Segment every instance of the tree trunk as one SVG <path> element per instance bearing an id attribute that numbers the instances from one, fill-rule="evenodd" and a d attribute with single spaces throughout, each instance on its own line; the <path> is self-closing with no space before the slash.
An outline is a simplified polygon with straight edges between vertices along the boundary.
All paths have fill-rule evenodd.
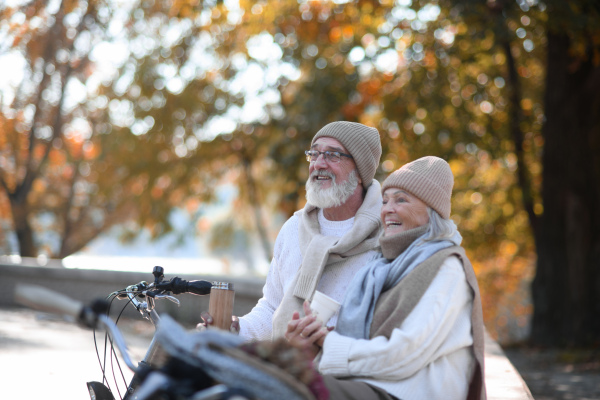
<path id="1" fill-rule="evenodd" d="M 531 338 L 532 343 L 539 345 L 586 345 L 598 340 L 600 334 L 600 202 L 600 68 L 594 65 L 590 50 L 588 59 L 571 56 L 569 38 L 561 33 L 548 33 L 548 54 L 545 102 L 545 121 L 542 131 L 544 139 L 542 195 L 544 210 L 535 238 L 538 255 L 536 276 L 532 285 L 532 292 L 534 307 Z"/>
<path id="2" fill-rule="evenodd" d="M 256 184 L 253 177 L 251 169 L 251 163 L 248 157 L 244 156 L 243 157 L 242 161 L 247 184 L 249 201 L 253 210 L 256 227 L 263 250 L 264 255 L 267 262 L 271 262 L 272 256 L 273 256 L 271 244 L 268 235 L 267 231 L 264 226 L 259 200 L 258 200 Z"/>
<path id="3" fill-rule="evenodd" d="M 19 253 L 21 257 L 37 257 L 38 255 L 33 236 L 33 231 L 28 220 L 28 211 L 25 205 L 20 203 L 9 196 L 10 200 L 14 229 L 19 247 Z"/>

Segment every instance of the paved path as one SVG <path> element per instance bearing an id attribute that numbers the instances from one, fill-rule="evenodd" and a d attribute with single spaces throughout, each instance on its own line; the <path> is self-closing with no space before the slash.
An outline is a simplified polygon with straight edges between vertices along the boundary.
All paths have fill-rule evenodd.
<path id="1" fill-rule="evenodd" d="M 96 380 L 100 381 L 102 376 L 95 350 L 92 332 L 45 314 L 27 310 L 0 309 L 0 382 L 2 382 L 1 399 L 59 399 L 63 400 L 80 399 L 90 399 L 85 382 Z M 132 353 L 133 358 L 137 361 L 141 359 L 149 342 L 147 335 L 138 336 L 132 335 L 140 325 L 134 324 L 126 331 L 126 339 Z M 127 380 L 131 378 L 131 373 L 123 364 L 123 371 Z M 96 338 L 103 343 L 103 335 L 98 334 Z"/>
<path id="2" fill-rule="evenodd" d="M 25 309 L 0 309 L 0 379 L 3 399 L 89 399 L 85 383 L 94 380 L 101 380 L 101 374 L 95 350 L 92 332 L 47 314 Z M 486 380 L 489 400 L 530 400 L 528 392 L 516 370 L 504 356 L 500 347 L 488 338 L 486 356 Z M 153 329 L 149 323 L 141 320 L 119 325 L 123 331 L 135 363 L 142 358 L 150 341 Z M 123 365 L 125 380 L 129 381 L 132 373 Z M 97 334 L 97 339 L 103 343 L 103 336 Z M 123 380 L 119 379 L 123 388 Z"/>
<path id="3" fill-rule="evenodd" d="M 535 400 L 600 400 L 600 357 L 598 351 L 594 352 L 590 350 L 576 352 L 575 350 L 565 351 L 522 348 L 510 348 L 505 351 L 510 360 L 519 370 L 535 396 Z"/>

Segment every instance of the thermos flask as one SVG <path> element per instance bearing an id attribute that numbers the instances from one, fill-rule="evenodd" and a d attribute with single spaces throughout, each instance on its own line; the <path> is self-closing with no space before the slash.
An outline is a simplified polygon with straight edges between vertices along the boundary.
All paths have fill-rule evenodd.
<path id="1" fill-rule="evenodd" d="M 209 305 L 209 312 L 213 319 L 213 322 L 212 326 L 218 328 L 229 331 L 231 325 L 234 300 L 235 293 L 233 287 L 233 283 L 223 282 L 212 282 L 212 286 L 210 294 Z"/>

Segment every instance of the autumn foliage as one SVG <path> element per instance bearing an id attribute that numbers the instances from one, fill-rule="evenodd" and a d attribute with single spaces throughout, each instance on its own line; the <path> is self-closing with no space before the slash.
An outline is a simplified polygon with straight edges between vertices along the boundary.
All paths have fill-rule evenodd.
<path id="1" fill-rule="evenodd" d="M 0 239 L 5 252 L 15 251 L 8 237 L 15 233 L 21 255 L 63 257 L 77 251 L 108 227 L 125 222 L 131 236 L 146 227 L 157 237 L 171 230 L 168 216 L 174 207 L 186 207 L 191 211 L 212 198 L 216 184 L 232 181 L 239 189 L 235 218 L 220 232 L 232 232 L 232 225 L 259 232 L 266 255 L 281 221 L 278 215 L 288 216 L 304 204 L 304 183 L 308 172 L 303 153 L 317 129 L 334 120 L 351 120 L 379 128 L 384 150 L 377 178 L 382 179 L 405 163 L 427 154 L 447 158 L 456 177 L 451 217 L 458 225 L 481 284 L 487 328 L 503 341 L 522 338 L 533 310 L 528 290 L 535 273 L 546 201 L 544 195 L 544 158 L 547 95 L 548 41 L 557 30 L 568 40 L 563 52 L 572 72 L 597 73 L 600 62 L 598 12 L 595 2 L 523 1 L 461 1 L 361 0 L 344 2 L 283 0 L 279 1 L 132 1 L 118 7 L 112 0 L 64 1 L 53 7 L 39 0 L 20 6 L 0 6 L 0 40 L 5 60 L 21 62 L 22 77 L 0 87 L 0 215 L 3 227 Z M 202 235 L 209 228 L 202 222 L 198 224 Z M 597 228 L 590 241 L 598 240 Z M 596 127 L 589 136 L 598 138 Z"/>

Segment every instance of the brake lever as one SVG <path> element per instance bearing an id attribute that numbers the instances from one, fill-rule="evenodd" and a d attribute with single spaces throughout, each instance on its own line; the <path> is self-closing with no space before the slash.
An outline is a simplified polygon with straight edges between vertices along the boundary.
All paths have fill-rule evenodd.
<path id="1" fill-rule="evenodd" d="M 156 299 L 167 299 L 180 306 L 180 301 L 176 297 L 169 295 L 161 294 L 157 294 L 153 297 Z"/>

